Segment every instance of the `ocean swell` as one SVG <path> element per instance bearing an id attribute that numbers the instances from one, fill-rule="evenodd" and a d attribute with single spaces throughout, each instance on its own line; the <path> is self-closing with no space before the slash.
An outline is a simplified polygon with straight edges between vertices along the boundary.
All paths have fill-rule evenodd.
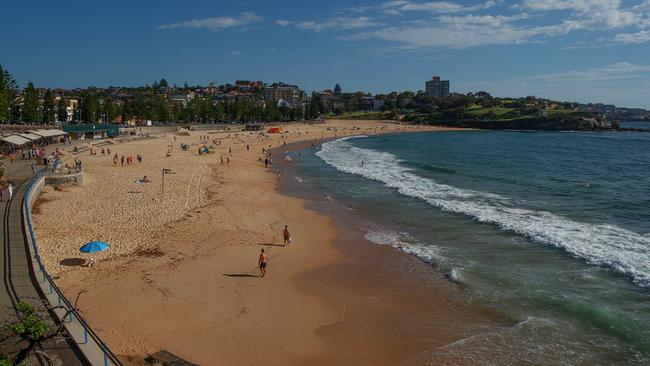
<path id="1" fill-rule="evenodd" d="M 467 215 L 480 222 L 491 223 L 502 229 L 522 235 L 535 242 L 560 248 L 573 255 L 583 259 L 588 263 L 607 267 L 632 278 L 634 282 L 643 287 L 650 287 L 650 237 L 610 224 L 593 224 L 578 222 L 550 212 L 519 207 L 508 197 L 491 193 L 458 188 L 448 185 L 436 183 L 433 179 L 421 177 L 402 164 L 396 156 L 390 153 L 355 147 L 350 141 L 351 137 L 324 143 L 316 155 L 329 165 L 340 171 L 380 182 L 404 195 L 420 199 L 445 211 Z"/>

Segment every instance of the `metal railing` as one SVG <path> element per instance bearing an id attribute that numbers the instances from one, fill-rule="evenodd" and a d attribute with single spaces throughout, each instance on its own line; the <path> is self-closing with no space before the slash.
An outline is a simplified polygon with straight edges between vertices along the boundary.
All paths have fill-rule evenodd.
<path id="1" fill-rule="evenodd" d="M 91 328 L 82 316 L 61 291 L 48 273 L 41 259 L 38 244 L 31 220 L 32 195 L 35 189 L 40 189 L 44 183 L 44 176 L 43 171 L 38 171 L 27 184 L 27 189 L 23 200 L 24 216 L 31 241 L 30 251 L 33 256 L 32 261 L 34 265 L 35 276 L 45 296 L 56 314 L 70 335 L 75 341 L 76 345 L 81 352 L 92 365 L 102 365 L 107 366 L 111 365 L 122 366 L 121 362 L 117 357 Z"/>

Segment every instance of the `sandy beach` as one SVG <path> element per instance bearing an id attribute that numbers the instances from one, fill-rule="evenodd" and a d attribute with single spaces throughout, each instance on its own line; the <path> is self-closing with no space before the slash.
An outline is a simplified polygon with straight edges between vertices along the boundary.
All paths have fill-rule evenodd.
<path id="1" fill-rule="evenodd" d="M 68 297 L 74 298 L 82 290 L 79 307 L 91 326 L 127 364 L 139 364 L 144 356 L 163 349 L 200 365 L 300 365 L 359 364 L 387 365 L 408 362 L 410 355 L 457 340 L 469 331 L 462 324 L 488 322 L 487 316 L 453 299 L 456 288 L 417 260 L 389 248 L 372 247 L 341 218 L 332 218 L 305 208 L 305 200 L 280 193 L 277 188 L 285 177 L 278 177 L 273 169 L 265 168 L 263 150 L 294 143 L 317 144 L 320 139 L 365 134 L 436 130 L 440 128 L 415 127 L 372 121 L 328 121 L 322 124 L 282 126 L 287 133 L 262 135 L 258 132 L 214 131 L 192 131 L 190 135 L 171 133 L 153 134 L 151 139 L 110 144 L 111 155 L 79 153 L 84 165 L 84 185 L 47 187 L 34 210 L 34 224 L 46 265 Z M 89 257 L 79 254 L 79 247 L 92 239 L 109 242 L 110 250 L 93 256 L 96 263 L 92 269 L 78 265 Z M 379 273 L 374 263 L 400 263 L 432 281 L 408 280 L 390 271 Z M 267 277 L 260 279 L 256 261 L 262 247 L 270 257 Z M 144 162 L 123 166 L 113 163 L 113 155 L 142 155 Z M 220 142 L 214 153 L 199 155 L 198 151 L 206 139 Z M 287 224 L 294 241 L 287 247 L 282 246 L 282 230 Z M 279 149 L 270 156 L 276 167 L 283 158 Z M 162 169 L 173 171 L 164 177 L 164 193 L 162 185 Z M 179 149 L 181 142 L 189 145 L 187 152 Z M 149 183 L 135 182 L 147 175 Z"/>

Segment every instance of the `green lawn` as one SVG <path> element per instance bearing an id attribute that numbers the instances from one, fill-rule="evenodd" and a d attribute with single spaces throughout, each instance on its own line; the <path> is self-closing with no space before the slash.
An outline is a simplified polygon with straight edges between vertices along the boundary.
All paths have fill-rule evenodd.
<path id="1" fill-rule="evenodd" d="M 488 114 L 493 113 L 497 120 L 498 119 L 507 118 L 511 118 L 515 117 L 519 115 L 519 111 L 514 108 L 495 107 L 485 108 L 475 108 L 472 105 L 465 114 L 468 117 L 477 117 L 479 118 L 487 115 Z"/>
<path id="2" fill-rule="evenodd" d="M 389 113 L 378 111 L 380 112 L 359 112 L 345 113 L 331 118 L 335 119 L 354 119 L 363 120 L 382 119 L 386 119 L 388 114 Z"/>

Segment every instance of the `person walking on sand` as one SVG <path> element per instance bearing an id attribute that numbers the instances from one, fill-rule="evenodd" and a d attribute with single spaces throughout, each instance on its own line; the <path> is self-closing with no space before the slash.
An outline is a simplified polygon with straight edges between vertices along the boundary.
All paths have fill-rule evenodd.
<path id="1" fill-rule="evenodd" d="M 269 259 L 267 255 L 265 253 L 264 249 L 261 249 L 261 250 L 258 261 L 259 268 L 263 278 L 264 276 L 265 278 L 266 269 Z"/>
<path id="2" fill-rule="evenodd" d="M 11 200 L 13 192 L 13 187 L 10 181 L 8 184 L 7 190 L 8 192 L 8 200 Z"/>
<path id="3" fill-rule="evenodd" d="M 292 238 L 288 229 L 288 227 L 286 224 L 285 227 L 283 231 L 284 244 L 285 246 L 291 243 L 292 239 Z"/>

